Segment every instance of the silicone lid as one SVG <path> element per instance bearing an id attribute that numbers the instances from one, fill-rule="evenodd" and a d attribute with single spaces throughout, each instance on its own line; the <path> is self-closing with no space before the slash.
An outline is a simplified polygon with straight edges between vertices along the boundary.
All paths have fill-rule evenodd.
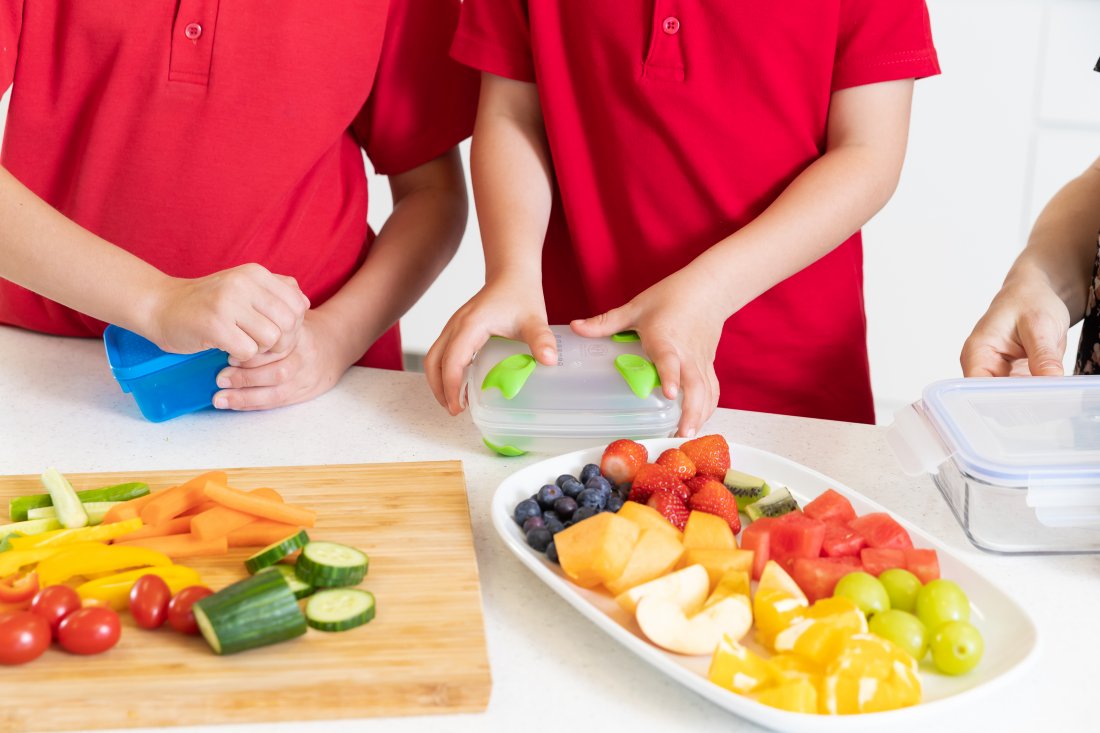
<path id="1" fill-rule="evenodd" d="M 640 342 L 640 337 L 636 331 L 631 330 L 617 333 L 610 337 L 613 342 L 621 343 Z"/>
<path id="2" fill-rule="evenodd" d="M 503 456 L 510 457 L 517 457 L 525 454 L 527 452 L 509 445 L 498 445 L 492 442 L 487 438 L 483 438 L 483 441 L 486 446 L 495 452 Z"/>
<path id="3" fill-rule="evenodd" d="M 659 375 L 653 363 L 641 356 L 634 354 L 623 354 L 616 357 L 614 364 L 636 396 L 640 398 L 646 398 L 660 383 Z"/>
<path id="4" fill-rule="evenodd" d="M 509 356 L 491 368 L 482 382 L 481 389 L 486 390 L 495 387 L 499 389 L 506 399 L 511 400 L 520 392 L 527 380 L 535 370 L 536 362 L 533 356 L 521 353 Z"/>
<path id="5" fill-rule="evenodd" d="M 213 349 L 191 354 L 176 354 L 165 352 L 150 341 L 135 333 L 114 325 L 108 325 L 103 336 L 109 364 L 113 374 L 120 382 L 139 378 L 186 362 L 212 351 L 218 351 Z"/>

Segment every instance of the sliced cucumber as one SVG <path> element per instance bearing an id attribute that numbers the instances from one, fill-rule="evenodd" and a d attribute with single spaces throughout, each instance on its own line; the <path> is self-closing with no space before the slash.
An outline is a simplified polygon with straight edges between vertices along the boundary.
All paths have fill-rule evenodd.
<path id="1" fill-rule="evenodd" d="M 63 527 L 67 529 L 77 529 L 88 525 L 88 515 L 75 491 L 67 479 L 54 468 L 48 468 L 40 477 L 49 494 L 57 513 L 57 517 Z"/>
<path id="2" fill-rule="evenodd" d="M 770 487 L 764 479 L 732 469 L 726 472 L 723 482 L 736 499 L 739 511 L 745 511 L 747 506 L 769 495 Z"/>
<path id="3" fill-rule="evenodd" d="M 304 529 L 294 534 L 268 546 L 246 559 L 245 564 L 246 568 L 250 574 L 254 574 L 263 569 L 274 565 L 284 558 L 308 544 L 310 539 Z"/>
<path id="4" fill-rule="evenodd" d="M 376 608 L 375 599 L 372 593 L 358 589 L 340 588 L 319 591 L 307 601 L 305 614 L 307 623 L 310 627 L 327 632 L 345 631 L 365 624 L 374 618 Z"/>
<path id="5" fill-rule="evenodd" d="M 21 535 L 26 536 L 40 534 L 50 531 L 57 530 L 62 528 L 61 524 L 57 518 L 47 518 L 45 519 L 28 520 L 4 525 L 0 525 L 0 538 L 7 538 L 8 536 Z"/>
<path id="6" fill-rule="evenodd" d="M 369 559 L 366 554 L 356 549 L 345 545 L 329 542 L 311 542 L 303 548 L 295 566 L 298 577 L 305 582 L 317 588 L 348 586 L 357 584 L 362 581 L 368 571 Z"/>
<path id="7" fill-rule="evenodd" d="M 301 599 L 312 595 L 316 589 L 312 586 L 306 583 L 297 577 L 294 567 L 286 564 L 278 564 L 261 569 L 259 572 L 277 572 L 283 575 L 292 591 L 297 599 Z"/>
<path id="8" fill-rule="evenodd" d="M 109 510 L 120 502 L 84 502 L 84 508 L 88 516 L 88 525 L 96 525 L 102 523 L 103 518 Z M 57 511 L 55 507 L 51 505 L 49 506 L 32 508 L 27 511 L 27 515 L 28 519 L 40 519 L 57 518 Z"/>
<path id="9" fill-rule="evenodd" d="M 799 509 L 798 504 L 787 488 L 783 487 L 775 490 L 765 497 L 747 506 L 746 513 L 754 521 L 763 517 L 777 517 Z"/>
<path id="10" fill-rule="evenodd" d="M 127 501 L 151 493 L 148 485 L 141 482 L 127 483 L 75 492 L 82 503 Z M 28 513 L 30 509 L 53 506 L 53 500 L 48 493 L 12 498 L 9 508 L 10 519 L 14 522 L 23 521 L 29 518 Z"/>
<path id="11" fill-rule="evenodd" d="M 225 655 L 281 642 L 303 635 L 307 628 L 306 620 L 291 589 L 283 575 L 277 572 L 263 572 L 246 578 L 196 602 L 192 608 L 196 622 L 204 638 L 215 653 Z"/>

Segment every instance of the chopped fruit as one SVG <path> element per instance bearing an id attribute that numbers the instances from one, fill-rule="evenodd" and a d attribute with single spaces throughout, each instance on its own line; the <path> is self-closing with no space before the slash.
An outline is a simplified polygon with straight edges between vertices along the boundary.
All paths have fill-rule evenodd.
<path id="1" fill-rule="evenodd" d="M 757 591 L 778 590 L 788 595 L 801 599 L 802 606 L 808 605 L 807 599 L 798 585 L 783 568 L 776 563 L 770 562 L 766 566 L 759 580 Z"/>
<path id="2" fill-rule="evenodd" d="M 665 451 L 657 458 L 656 464 L 665 467 L 675 474 L 680 480 L 685 481 L 694 477 L 697 472 L 694 462 L 681 449 L 673 448 Z"/>
<path id="3" fill-rule="evenodd" d="M 644 464 L 637 472 L 633 480 L 629 499 L 641 503 L 646 503 L 655 492 L 676 492 L 680 494 L 690 494 L 676 475 L 667 468 L 654 464 Z"/>
<path id="4" fill-rule="evenodd" d="M 605 582 L 607 589 L 614 595 L 618 595 L 633 587 L 666 575 L 676 566 L 683 552 L 683 547 L 675 536 L 660 530 L 644 530 L 635 546 L 623 572 L 619 577 Z"/>
<path id="5" fill-rule="evenodd" d="M 644 446 L 634 441 L 625 439 L 615 441 L 608 445 L 603 454 L 600 465 L 600 472 L 616 484 L 632 481 L 641 466 L 645 465 L 648 460 L 648 451 Z"/>
<path id="6" fill-rule="evenodd" d="M 760 580 L 762 572 L 769 558 L 770 550 L 770 529 L 777 520 L 765 518 L 752 522 L 741 535 L 740 544 L 742 549 L 749 550 L 754 553 L 754 558 L 752 575 L 753 579 Z"/>
<path id="7" fill-rule="evenodd" d="M 917 704 L 921 697 L 921 686 L 917 663 L 906 651 L 889 641 L 870 634 L 859 634 L 850 638 L 826 670 L 822 688 L 823 694 L 822 709 L 829 714 L 851 714 L 883 711 L 901 708 Z"/>
<path id="8" fill-rule="evenodd" d="M 683 530 L 689 517 L 689 510 L 680 498 L 668 492 L 658 492 L 649 497 L 647 505 L 657 511 L 675 527 L 679 530 Z"/>
<path id="9" fill-rule="evenodd" d="M 773 685 L 776 680 L 777 671 L 770 661 L 752 652 L 727 634 L 722 639 L 715 651 L 708 672 L 708 680 L 724 688 L 740 694 L 747 694 Z"/>
<path id="10" fill-rule="evenodd" d="M 860 558 L 866 572 L 877 577 L 887 570 L 895 568 L 907 569 L 907 564 L 903 550 L 888 548 L 864 548 L 860 553 Z"/>
<path id="11" fill-rule="evenodd" d="M 781 676 L 789 680 L 798 679 L 806 679 L 812 682 L 819 689 L 823 673 L 823 667 L 797 654 L 784 652 L 775 654 L 768 660 Z"/>
<path id="12" fill-rule="evenodd" d="M 689 549 L 683 555 L 680 562 L 681 567 L 698 564 L 705 568 L 709 576 L 712 589 L 716 587 L 720 580 L 731 571 L 741 571 L 751 575 L 754 555 L 751 551 L 740 549 L 715 550 L 711 549 Z"/>
<path id="13" fill-rule="evenodd" d="M 861 571 L 856 571 L 845 576 L 838 582 L 834 592 L 834 597 L 850 599 L 867 617 L 890 609 L 889 597 L 884 586 L 876 577 Z"/>
<path id="14" fill-rule="evenodd" d="M 653 508 L 641 503 L 628 500 L 619 511 L 618 515 L 635 523 L 644 530 L 654 529 L 671 534 L 678 540 L 682 540 L 682 532 L 670 523 L 666 518 Z"/>
<path id="15" fill-rule="evenodd" d="M 699 475 L 688 479 L 684 482 L 692 495 L 709 483 L 716 480 L 712 477 Z"/>
<path id="16" fill-rule="evenodd" d="M 774 647 L 777 652 L 792 652 L 807 659 L 816 664 L 824 666 L 833 659 L 851 636 L 867 632 L 867 621 L 863 613 L 854 602 L 846 598 L 827 598 L 814 603 L 787 627 L 775 636 Z"/>
<path id="17" fill-rule="evenodd" d="M 857 532 L 845 524 L 834 521 L 825 521 L 826 528 L 822 546 L 822 554 L 827 557 L 851 557 L 858 558 L 861 551 L 866 544 L 866 540 Z"/>
<path id="18" fill-rule="evenodd" d="M 825 532 L 825 524 L 795 511 L 780 518 L 770 526 L 769 559 L 782 563 L 787 562 L 793 563 L 794 558 L 815 558 L 820 556 Z"/>
<path id="19" fill-rule="evenodd" d="M 750 519 L 755 520 L 765 517 L 778 517 L 791 512 L 800 511 L 797 503 L 787 488 L 780 488 L 770 493 L 765 497 L 748 505 L 745 510 Z"/>
<path id="20" fill-rule="evenodd" d="M 691 566 L 634 587 L 614 598 L 621 608 L 632 615 L 636 612 L 638 603 L 646 596 L 652 593 L 667 597 L 675 597 L 684 605 L 700 609 L 708 597 L 709 585 L 705 571 L 699 566 Z"/>
<path id="21" fill-rule="evenodd" d="M 935 550 L 929 549 L 907 549 L 903 550 L 905 558 L 906 569 L 916 575 L 922 583 L 927 583 L 940 577 L 938 557 Z"/>
<path id="22" fill-rule="evenodd" d="M 651 593 L 644 596 L 637 604 L 636 619 L 643 633 L 656 645 L 673 652 L 689 655 L 711 654 L 726 634 L 735 640 L 743 637 L 752 626 L 752 611 L 748 597 L 743 595 L 728 596 L 711 605 L 702 607 L 683 602 L 679 597 Z"/>
<path id="23" fill-rule="evenodd" d="M 689 497 L 688 505 L 692 510 L 714 515 L 724 520 L 733 534 L 740 532 L 741 524 L 735 498 L 721 482 L 712 479 Z"/>
<path id="24" fill-rule="evenodd" d="M 729 571 L 721 577 L 703 606 L 708 606 L 732 595 L 743 595 L 747 597 L 751 594 L 751 581 L 747 571 L 734 569 Z"/>
<path id="25" fill-rule="evenodd" d="M 832 596 L 835 586 L 840 579 L 848 574 L 861 569 L 858 558 L 797 558 L 793 560 L 791 575 L 811 602 Z"/>
<path id="26" fill-rule="evenodd" d="M 849 526 L 865 538 L 869 547 L 877 548 L 911 549 L 913 545 L 908 533 L 895 519 L 885 512 L 876 512 L 863 515 L 849 522 Z"/>
<path id="27" fill-rule="evenodd" d="M 620 577 L 625 569 L 641 533 L 639 526 L 615 514 L 605 512 L 573 525 L 557 534 L 553 539 L 562 569 L 579 586 L 590 588 Z"/>
<path id="28" fill-rule="evenodd" d="M 812 682 L 806 679 L 796 679 L 776 686 L 763 689 L 759 692 L 750 694 L 749 697 L 764 705 L 796 713 L 818 713 L 818 695 L 817 690 Z"/>
<path id="29" fill-rule="evenodd" d="M 771 489 L 764 479 L 729 468 L 723 479 L 723 483 L 736 498 L 739 510 L 745 511 L 747 506 L 769 495 Z"/>
<path id="30" fill-rule="evenodd" d="M 758 641 L 766 647 L 774 651 L 773 647 L 775 636 L 787 628 L 796 619 L 801 618 L 809 604 L 805 596 L 792 579 L 777 563 L 767 562 L 752 603 Z"/>
<path id="31" fill-rule="evenodd" d="M 702 511 L 692 510 L 690 514 L 684 529 L 683 544 L 685 550 L 732 550 L 737 548 L 734 533 L 725 519 L 715 514 Z M 722 486 L 721 490 L 729 496 L 727 491 Z M 689 503 L 694 505 L 694 496 Z"/>
<path id="32" fill-rule="evenodd" d="M 813 518 L 826 522 L 836 521 L 846 523 L 856 518 L 856 513 L 849 500 L 834 490 L 830 488 L 808 503 L 803 509 L 803 513 Z"/>
<path id="33" fill-rule="evenodd" d="M 714 477 L 721 481 L 730 467 L 729 445 L 723 436 L 715 434 L 700 437 L 683 443 L 680 448 L 694 463 L 697 473 Z"/>

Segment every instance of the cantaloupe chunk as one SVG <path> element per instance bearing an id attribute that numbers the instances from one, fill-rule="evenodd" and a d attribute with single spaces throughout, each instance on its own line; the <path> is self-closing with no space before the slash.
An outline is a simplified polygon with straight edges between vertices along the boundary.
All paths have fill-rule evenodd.
<path id="1" fill-rule="evenodd" d="M 728 523 L 720 517 L 703 512 L 692 511 L 686 524 L 684 531 L 683 543 L 685 550 L 703 549 L 712 550 L 731 550 L 737 548 L 736 541 Z"/>
<path id="2" fill-rule="evenodd" d="M 633 587 L 665 575 L 675 567 L 683 551 L 681 543 L 675 536 L 660 530 L 646 529 L 642 533 L 621 576 L 605 582 L 607 589 L 616 596 Z"/>
<path id="3" fill-rule="evenodd" d="M 751 550 L 729 549 L 722 550 L 706 549 L 687 549 L 680 560 L 680 566 L 684 567 L 695 564 L 701 564 L 706 568 L 710 581 L 712 591 L 716 588 L 719 582 L 725 574 L 732 570 L 744 570 L 751 573 L 753 562 L 754 554 Z"/>
<path id="4" fill-rule="evenodd" d="M 678 541 L 682 541 L 683 533 L 656 510 L 644 504 L 632 501 L 626 501 L 616 515 L 634 522 L 642 529 L 656 529 L 670 534 L 675 537 Z"/>
<path id="5" fill-rule="evenodd" d="M 640 537 L 641 531 L 638 525 L 613 513 L 605 512 L 579 522 L 557 534 L 554 539 L 562 569 L 569 578 L 582 587 L 591 588 L 621 576 Z"/>

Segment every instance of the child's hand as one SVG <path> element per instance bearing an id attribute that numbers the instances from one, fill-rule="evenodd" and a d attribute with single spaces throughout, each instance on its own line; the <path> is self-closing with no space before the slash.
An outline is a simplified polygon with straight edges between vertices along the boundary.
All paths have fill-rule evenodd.
<path id="1" fill-rule="evenodd" d="M 538 363 L 551 366 L 557 364 L 557 349 L 555 337 L 549 329 L 541 286 L 521 278 L 500 278 L 487 285 L 452 316 L 425 358 L 424 367 L 429 383 L 437 401 L 455 416 L 465 408 L 465 398 L 462 392 L 464 372 L 478 350 L 494 335 L 521 340 L 527 343 Z"/>
<path id="2" fill-rule="evenodd" d="M 239 410 L 263 410 L 307 401 L 324 393 L 333 387 L 347 370 L 362 355 L 354 352 L 342 337 L 348 329 L 324 314 L 323 309 L 307 311 L 298 338 L 286 351 L 271 350 L 237 366 L 230 366 L 220 372 L 217 382 L 221 390 L 214 395 L 213 403 L 216 408 Z"/>
<path id="3" fill-rule="evenodd" d="M 144 334 L 165 350 L 177 353 L 191 353 L 215 347 L 228 352 L 234 360 L 245 362 L 267 352 L 289 352 L 297 341 L 309 302 L 293 278 L 274 274 L 258 264 L 247 264 L 197 279 L 169 278 L 168 286 L 159 292 L 147 317 L 149 324 Z"/>
<path id="4" fill-rule="evenodd" d="M 637 330 L 644 349 L 657 368 L 665 396 L 673 400 L 682 387 L 684 394 L 679 436 L 693 437 L 717 407 L 720 388 L 713 364 L 726 315 L 718 303 L 706 297 L 713 285 L 686 268 L 677 272 L 654 285 L 623 306 L 592 318 L 573 321 L 571 325 L 575 332 L 585 337 L 606 337 L 625 330 Z"/>
<path id="5" fill-rule="evenodd" d="M 997 295 L 964 344 L 961 356 L 961 363 L 965 377 L 998 376 L 1060 376 L 1064 374 L 1063 363 L 1070 318 L 1066 305 L 1045 280 L 1039 277 L 1019 276 L 1006 283 Z"/>

